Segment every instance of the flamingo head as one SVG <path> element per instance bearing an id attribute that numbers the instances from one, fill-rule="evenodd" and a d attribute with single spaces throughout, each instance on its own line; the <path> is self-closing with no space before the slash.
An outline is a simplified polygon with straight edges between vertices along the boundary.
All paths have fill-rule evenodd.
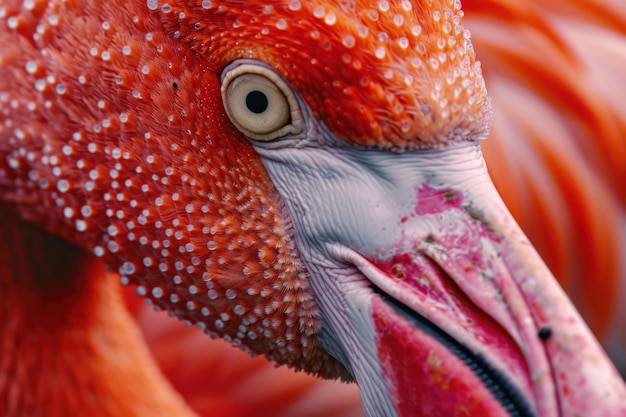
<path id="1" fill-rule="evenodd" d="M 57 14 L 57 26 L 69 25 L 91 43 L 61 55 L 68 36 L 50 39 L 51 20 L 37 33 L 50 44 L 46 62 L 23 62 L 29 73 L 57 70 L 38 93 L 54 97 L 55 124 L 38 121 L 20 129 L 20 143 L 0 178 L 21 177 L 14 195 L 35 194 L 38 202 L 20 212 L 96 255 L 154 305 L 210 334 L 282 364 L 329 378 L 354 379 L 359 384 L 366 413 L 371 416 L 531 416 L 624 415 L 626 395 L 623 384 L 595 340 L 505 208 L 489 178 L 477 141 L 488 135 L 491 108 L 458 0 L 249 1 L 187 0 L 147 0 L 148 14 L 137 15 L 134 4 L 113 10 L 99 1 L 80 11 L 92 20 L 72 22 L 72 10 Z"/>

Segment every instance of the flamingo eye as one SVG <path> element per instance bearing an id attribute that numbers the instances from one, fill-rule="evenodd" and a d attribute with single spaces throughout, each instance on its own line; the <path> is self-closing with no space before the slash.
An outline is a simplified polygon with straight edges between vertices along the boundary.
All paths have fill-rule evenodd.
<path id="1" fill-rule="evenodd" d="M 222 78 L 221 93 L 226 112 L 233 124 L 243 133 L 253 139 L 268 141 L 290 134 L 302 132 L 302 118 L 296 97 L 291 88 L 273 71 L 265 66 L 249 64 L 242 64 L 225 73 Z"/>

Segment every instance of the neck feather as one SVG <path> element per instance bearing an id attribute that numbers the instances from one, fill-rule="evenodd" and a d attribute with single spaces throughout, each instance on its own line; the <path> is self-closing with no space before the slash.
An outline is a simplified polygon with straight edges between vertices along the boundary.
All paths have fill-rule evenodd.
<path id="1" fill-rule="evenodd" d="M 102 265 L 77 249 L 42 232 L 36 227 L 23 222 L 0 206 L 0 334 L 0 415 L 54 416 L 84 415 L 101 417 L 110 416 L 193 416 L 192 412 L 164 378 L 151 358 L 138 330 L 124 306 L 119 287 L 115 277 L 107 273 Z"/>

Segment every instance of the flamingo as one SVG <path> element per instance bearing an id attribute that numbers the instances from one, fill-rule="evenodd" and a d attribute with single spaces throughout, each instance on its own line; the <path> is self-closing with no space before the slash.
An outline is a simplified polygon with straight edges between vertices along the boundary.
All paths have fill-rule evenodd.
<path id="1" fill-rule="evenodd" d="M 580 310 L 623 374 L 626 370 L 624 324 L 619 322 L 626 314 L 623 310 L 624 279 L 623 250 L 626 245 L 617 225 L 623 224 L 623 190 L 618 179 L 625 177 L 619 160 L 624 160 L 622 143 L 625 129 L 626 107 L 619 86 L 626 82 L 622 69 L 626 64 L 626 43 L 623 39 L 626 22 L 623 9 L 614 1 L 582 2 L 570 0 L 549 3 L 528 0 L 522 4 L 504 1 L 481 2 L 464 0 L 464 24 L 470 31 L 495 108 L 493 126 L 489 139 L 483 143 L 483 151 L 496 186 L 514 216 Z M 225 356 L 234 357 L 230 362 L 249 363 L 245 353 L 220 345 L 217 352 L 204 350 L 206 368 L 188 366 L 182 372 L 179 365 L 186 349 L 202 350 L 203 340 L 196 332 L 173 321 L 154 326 L 158 313 L 133 301 L 137 308 L 139 324 L 150 339 L 150 346 L 163 371 L 199 413 L 208 416 L 216 412 L 215 404 L 205 401 L 209 393 L 215 398 L 229 398 L 229 406 L 245 403 L 238 389 L 241 379 L 231 385 L 208 382 L 202 376 Z M 260 359 L 246 368 L 252 381 L 259 374 L 275 381 L 298 381 L 298 386 L 315 386 L 300 395 L 327 398 L 322 404 L 329 404 L 328 392 L 338 393 L 347 413 L 358 414 L 360 408 L 355 387 L 312 379 L 302 374 L 291 374 L 283 368 L 273 369 Z M 283 388 L 277 388 L 273 396 L 264 392 L 259 396 L 273 404 L 284 401 Z M 296 398 L 306 406 L 291 415 L 305 415 L 309 401 L 290 392 L 290 398 Z M 241 411 L 241 416 L 249 415 L 260 407 L 246 396 L 250 408 Z M 173 334 L 186 341 L 179 345 L 167 344 Z M 520 92 L 534 103 L 518 106 Z M 571 129 L 571 117 L 575 117 L 583 130 Z M 321 415 L 339 415 L 339 411 L 320 410 Z M 276 415 L 276 407 L 270 407 L 269 415 Z M 575 294 L 578 284 L 588 285 Z M 533 189 L 531 199 L 526 192 Z"/>
<path id="2" fill-rule="evenodd" d="M 266 334 L 249 336 L 245 347 L 279 362 L 325 376 L 340 376 L 356 379 L 361 386 L 364 404 L 369 415 L 438 415 L 442 410 L 475 407 L 492 415 L 505 415 L 504 408 L 517 407 L 517 412 L 544 415 L 568 415 L 586 410 L 591 404 L 599 415 L 622 415 L 623 386 L 586 329 L 551 280 L 548 272 L 529 249 L 489 186 L 457 190 L 446 184 L 453 177 L 439 176 L 452 162 L 463 161 L 462 155 L 475 155 L 463 163 L 472 175 L 489 184 L 475 140 L 487 132 L 489 110 L 478 69 L 475 65 L 469 44 L 465 51 L 470 60 L 475 89 L 459 93 L 472 106 L 472 111 L 448 114 L 442 106 L 447 124 L 435 117 L 426 124 L 407 123 L 402 117 L 425 117 L 431 112 L 402 112 L 399 106 L 408 105 L 397 98 L 404 97 L 401 88 L 392 99 L 381 93 L 380 85 L 394 86 L 395 73 L 382 65 L 374 67 L 380 71 L 369 74 L 374 78 L 361 87 L 365 90 L 371 89 L 374 103 L 343 99 L 342 105 L 368 117 L 366 124 L 358 117 L 337 118 L 332 105 L 315 85 L 307 85 L 265 46 L 254 46 L 268 27 L 254 25 L 255 12 L 243 30 L 237 48 L 227 42 L 213 43 L 199 35 L 203 22 L 217 23 L 211 30 L 219 30 L 219 24 L 227 24 L 236 29 L 240 23 L 224 4 L 216 5 L 210 2 L 195 5 L 148 2 L 149 15 L 143 5 L 110 6 L 99 3 L 82 7 L 80 3 L 67 4 L 26 2 L 23 9 L 7 2 L 2 11 L 5 27 L 2 33 L 3 40 L 1 85 L 4 123 L 0 132 L 3 156 L 2 185 L 3 264 L 12 266 L 3 277 L 3 291 L 8 307 L 1 318 L 13 343 L 4 344 L 3 357 L 13 359 L 24 366 L 2 365 L 3 374 L 13 378 L 9 387 L 4 377 L 3 397 L 11 411 L 28 409 L 49 401 L 45 415 L 95 409 L 90 415 L 110 415 L 123 410 L 126 415 L 145 413 L 170 415 L 175 409 L 179 416 L 190 412 L 165 382 L 156 377 L 155 365 L 145 354 L 145 349 L 121 304 L 121 299 L 112 286 L 110 276 L 92 256 L 101 258 L 110 270 L 119 272 L 122 282 L 138 284 L 138 293 L 147 296 L 158 309 L 166 309 L 215 336 L 222 336 L 241 346 L 243 338 L 228 330 L 230 326 L 249 326 L 243 322 L 236 323 L 236 317 L 256 308 L 257 304 L 245 305 L 227 301 L 246 299 L 233 286 L 244 276 L 259 277 L 265 273 L 271 274 L 266 279 L 275 279 L 278 273 L 290 281 L 281 287 L 289 298 L 282 298 L 280 314 L 297 314 L 300 346 L 290 345 L 289 327 L 278 334 L 285 339 L 273 340 Z M 367 169 L 394 180 L 390 182 L 400 190 L 415 189 L 414 211 L 405 212 L 390 223 L 386 215 L 382 219 L 383 230 L 366 221 L 367 228 L 379 233 L 373 240 L 364 229 L 353 238 L 319 224 L 312 228 L 302 228 L 303 219 L 317 220 L 331 214 L 332 205 L 319 205 L 319 201 L 295 198 L 293 172 L 299 173 L 300 186 L 309 186 L 313 196 L 316 188 L 310 181 L 317 179 L 329 182 L 342 174 L 337 165 L 328 165 L 320 178 L 307 176 L 306 152 L 324 152 L 329 149 L 367 165 Z M 467 307 L 470 303 L 480 303 L 480 296 L 457 281 L 461 289 L 451 288 L 447 279 L 462 280 L 472 276 L 471 269 L 457 270 L 459 265 L 477 262 L 485 276 L 493 272 L 489 266 L 503 254 L 492 252 L 492 257 L 481 261 L 480 253 L 457 251 L 453 243 L 445 239 L 478 239 L 489 246 L 510 254 L 504 261 L 509 272 L 532 301 L 527 307 L 535 314 L 532 328 L 540 337 L 530 338 L 531 331 L 518 322 L 508 335 L 497 326 L 513 319 L 483 302 L 481 307 L 493 314 L 493 323 L 470 308 L 456 311 L 478 325 L 457 328 L 444 326 L 445 311 L 455 306 Z M 376 384 L 376 378 L 369 369 L 361 369 L 368 361 L 358 356 L 364 352 L 345 348 L 366 336 L 352 335 L 351 324 L 342 323 L 341 318 L 325 316 L 332 313 L 334 303 L 325 290 L 330 281 L 308 281 L 313 276 L 349 277 L 346 283 L 352 283 L 356 272 L 375 282 L 375 290 L 361 289 L 357 294 L 366 299 L 355 304 L 345 313 L 360 321 L 363 306 L 369 306 L 374 313 L 375 330 L 381 332 L 374 355 L 384 370 L 385 382 L 379 380 L 379 390 L 368 390 L 368 384 Z M 330 11 L 295 2 L 256 9 L 259 14 L 266 12 L 274 34 L 296 24 L 313 25 L 307 42 L 316 41 L 323 49 L 346 48 L 351 49 L 361 40 L 356 35 L 336 37 L 321 30 L 351 22 L 338 9 Z M 205 225 L 207 236 L 215 236 L 215 240 L 198 239 L 190 222 L 184 223 L 198 210 L 184 192 L 200 189 L 188 167 L 201 168 L 213 178 L 211 192 L 202 195 L 212 201 L 217 192 L 226 201 L 236 200 L 250 203 L 264 197 L 266 211 L 254 215 L 272 219 L 271 228 L 265 229 L 260 218 L 254 217 L 255 223 L 237 223 L 237 215 L 217 206 L 199 207 L 207 222 L 219 216 L 219 223 Z M 262 82 L 260 88 L 268 86 L 283 96 L 290 112 L 285 118 L 278 136 L 271 137 L 275 132 L 249 130 L 265 120 L 248 125 L 231 102 L 237 98 L 237 89 L 249 82 Z M 484 370 L 496 365 L 495 375 L 506 374 L 503 380 L 496 379 L 496 384 L 506 391 L 504 399 L 484 387 L 471 390 L 469 396 L 460 389 L 465 381 L 471 383 L 476 376 L 457 361 L 463 355 L 470 356 L 474 350 L 504 357 L 511 361 L 502 365 L 474 364 Z M 426 19 L 416 20 L 411 3 L 402 2 L 405 14 L 387 14 L 390 4 L 383 2 L 357 10 L 377 11 L 376 20 L 370 15 L 372 22 L 380 20 L 391 27 L 398 26 L 398 31 L 407 30 L 417 39 L 438 39 L 426 35 L 446 31 L 447 25 L 422 26 Z M 540 370 L 540 363 L 546 360 L 532 346 L 543 345 L 554 359 L 549 364 L 559 371 L 567 371 L 564 380 L 550 382 L 548 370 L 543 382 L 530 381 L 524 367 Z M 191 254 L 199 243 L 218 254 L 208 258 L 214 267 L 207 264 L 201 282 L 209 288 L 198 292 L 198 282 L 191 279 L 198 265 Z M 416 372 L 424 362 L 455 384 L 444 389 L 430 373 L 420 379 L 401 373 L 398 361 L 408 361 Z M 418 288 L 429 288 L 435 284 L 432 297 L 446 308 L 436 313 L 424 311 L 424 306 L 406 295 L 406 291 L 420 295 Z M 413 164 L 423 159 L 427 161 L 409 177 L 420 183 L 402 184 L 405 177 L 384 171 L 391 157 L 395 164 Z M 106 71 L 99 77 L 84 69 L 91 65 L 107 70 L 117 69 L 123 54 L 137 66 L 144 59 L 148 63 L 136 68 L 143 73 Z M 599 392 L 593 387 L 569 386 L 570 378 L 603 378 L 609 393 Z M 367 245 L 389 238 L 383 231 L 388 227 L 407 233 L 407 241 L 392 240 L 391 246 L 373 249 Z M 404 317 L 407 305 L 428 319 L 428 330 L 415 330 Z M 439 356 L 423 358 L 424 351 L 396 343 L 400 335 L 423 344 L 430 343 Z M 403 63 L 388 59 L 398 51 L 379 48 L 361 51 L 374 62 Z M 196 160 L 204 151 L 185 152 L 198 146 L 213 149 L 220 157 L 220 165 L 207 165 Z M 267 266 L 254 272 L 245 249 L 252 247 L 262 267 L 265 256 L 278 262 L 277 273 Z M 453 229 L 422 229 L 436 218 L 442 218 L 465 229 L 466 233 L 455 235 Z M 184 129 L 187 114 L 206 115 L 214 124 L 194 127 L 201 130 Z M 249 224 L 254 224 L 257 237 L 263 236 L 262 245 L 241 238 L 228 240 L 233 230 L 239 231 L 238 236 L 248 236 Z M 173 250 L 154 237 L 154 233 L 162 239 L 166 236 L 186 244 L 177 247 L 179 253 L 170 260 L 166 254 Z M 436 405 L 417 399 L 413 387 L 419 379 L 421 393 L 443 396 Z M 567 363 L 579 354 L 591 356 L 599 362 L 583 363 L 581 369 L 567 369 Z M 497 287 L 513 310 L 523 307 L 522 299 L 504 290 L 512 287 Z M 310 255 L 319 255 L 316 242 L 327 242 L 331 261 L 341 261 L 338 265 Z M 143 132 L 142 144 L 118 142 L 120 138 L 137 136 L 139 127 L 148 127 L 150 132 Z M 308 143 L 303 132 L 313 125 L 324 137 Z M 140 156 L 146 158 L 131 176 L 125 170 L 126 161 L 137 161 Z M 176 190 L 149 200 L 158 183 L 166 191 L 173 181 Z M 272 204 L 274 194 L 263 195 L 263 187 L 275 187 L 281 197 L 281 205 Z M 133 212 L 128 207 L 137 209 L 133 222 L 143 226 L 131 232 L 125 219 Z M 303 49 L 292 47 L 289 53 L 316 65 Z M 26 390 L 24 384 L 32 381 L 33 375 L 43 376 L 35 390 Z M 94 39 L 95 49 L 77 48 L 84 37 Z M 193 13 L 219 14 L 225 20 L 199 19 Z M 406 37 L 397 37 L 397 47 L 404 49 L 415 44 Z M 173 125 L 184 145 L 168 142 Z M 494 337 L 499 342 L 476 347 L 476 339 Z M 432 18 L 438 22 L 459 24 L 444 13 Z M 201 68 L 207 83 L 199 83 L 191 69 Z M 272 302 L 264 306 L 263 317 L 272 322 Z M 99 189 L 96 181 L 103 178 L 110 182 L 111 190 Z M 235 195 L 238 184 L 229 177 L 235 174 L 246 187 Z M 105 87 L 122 90 L 125 94 L 117 100 Z M 77 250 L 51 235 L 60 235 L 83 250 Z M 571 329 L 554 326 L 561 320 L 573 321 Z M 422 171 L 435 173 L 440 182 L 433 188 L 432 179 Z M 384 197 L 374 195 L 373 202 L 387 208 Z M 335 61 L 338 66 L 351 64 L 360 71 L 353 55 L 348 63 Z M 87 395 L 78 395 L 67 387 L 82 387 Z M 155 178 L 155 167 L 164 168 L 166 176 Z M 507 276 L 507 272 L 496 271 L 493 283 Z M 391 277 L 411 284 L 407 287 L 388 281 Z M 132 102 L 134 111 L 115 113 Z M 311 73 L 313 79 L 326 80 L 324 73 Z M 72 36 L 61 31 L 72 21 Z M 309 12 L 307 20 L 291 20 L 305 12 Z M 340 71 L 333 76 L 346 83 L 346 76 Z M 179 162 L 174 166 L 166 166 L 171 155 Z M 468 351 L 446 352 L 453 349 L 462 349 L 465 343 L 471 347 Z M 360 29 L 357 35 L 367 40 L 369 32 Z M 424 251 L 419 258 L 408 253 L 419 249 Z M 528 346 L 515 345 L 515 339 L 528 341 Z M 412 81 L 405 77 L 403 88 L 408 90 Z M 251 295 L 261 295 L 262 289 L 253 287 Z M 599 411 L 593 395 L 603 399 Z M 149 94 L 154 106 L 142 104 Z M 113 166 L 103 170 L 102 157 Z M 355 210 L 354 202 L 348 201 L 343 207 Z M 212 59 L 198 65 L 198 56 Z M 182 284 L 187 291 L 184 296 L 177 291 Z M 152 181 L 139 184 L 147 173 Z M 301 215 L 284 218 L 284 211 Z M 175 228 L 164 229 L 165 221 L 171 222 Z M 270 329 L 275 327 L 256 327 L 274 335 Z M 446 339 L 450 333 L 463 342 Z M 542 285 L 542 294 L 536 293 L 535 285 Z M 530 266 L 518 268 L 517 262 L 525 262 Z M 454 99 L 457 89 L 446 92 Z M 368 68 L 369 60 L 361 60 L 360 64 Z M 584 400 L 577 389 L 586 389 Z M 274 326 L 290 326 L 287 320 Z M 437 78 L 432 74 L 434 86 L 437 92 Z M 350 196 L 359 201 L 363 193 Z M 571 389 L 577 392 L 569 396 L 564 392 Z M 431 61 L 431 71 L 440 65 Z M 482 201 L 482 192 L 492 197 Z M 404 18 L 413 26 L 402 26 Z M 469 340 L 466 331 L 477 337 Z M 299 94 L 289 93 L 299 86 Z M 411 62 L 417 68 L 425 63 Z M 89 177 L 81 175 L 88 167 Z M 399 5 L 392 5 L 392 10 L 399 11 Z M 89 353 L 81 357 L 82 347 Z M 286 14 L 274 14 L 277 8 Z M 102 46 L 120 46 L 119 50 Z M 348 223 L 359 217 L 349 216 Z M 97 23 L 83 17 L 97 18 Z M 292 231 L 303 230 L 304 236 Z M 106 115 L 117 114 L 117 120 Z M 309 260 L 302 265 L 300 257 Z M 162 282 L 166 276 L 173 282 Z M 513 398 L 516 392 L 524 398 Z M 135 83 L 143 88 L 130 88 Z M 395 103 L 393 113 L 388 106 Z M 315 211 L 307 211 L 307 207 L 315 207 Z M 41 42 L 48 47 L 41 51 Z M 118 209 L 123 201 L 125 210 Z M 178 60 L 166 60 L 174 55 Z M 93 192 L 98 198 L 88 198 Z M 42 225 L 44 230 L 30 224 Z M 44 402 L 28 401 L 34 398 Z M 161 258 L 168 262 L 155 262 Z"/>

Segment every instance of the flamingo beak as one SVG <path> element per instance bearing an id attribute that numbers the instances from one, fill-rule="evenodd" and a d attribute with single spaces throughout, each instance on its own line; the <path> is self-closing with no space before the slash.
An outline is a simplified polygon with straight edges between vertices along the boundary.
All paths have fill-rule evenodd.
<path id="1" fill-rule="evenodd" d="M 624 383 L 560 287 L 510 215 L 493 186 L 477 143 L 464 143 L 443 149 L 392 154 L 377 151 L 337 148 L 331 153 L 320 148 L 274 151 L 265 162 L 293 220 L 297 242 L 311 276 L 311 285 L 325 319 L 322 342 L 326 350 L 342 362 L 358 382 L 367 416 L 480 416 L 487 417 L 536 416 L 540 417 L 591 416 L 617 417 L 626 415 L 626 391 Z"/>

